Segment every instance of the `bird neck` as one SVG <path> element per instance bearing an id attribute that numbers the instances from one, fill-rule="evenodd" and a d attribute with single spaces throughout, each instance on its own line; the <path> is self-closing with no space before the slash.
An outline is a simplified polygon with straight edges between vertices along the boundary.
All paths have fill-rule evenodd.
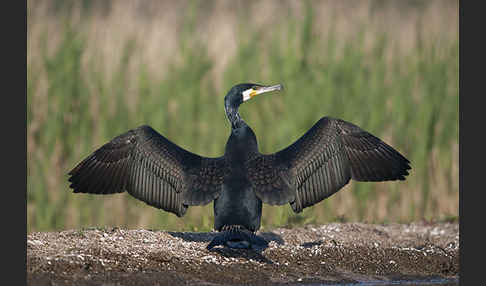
<path id="1" fill-rule="evenodd" d="M 231 126 L 232 130 L 240 128 L 247 125 L 241 117 L 238 110 L 239 106 L 233 106 L 231 107 L 227 107 L 226 110 L 226 114 L 228 119 L 231 124 Z"/>

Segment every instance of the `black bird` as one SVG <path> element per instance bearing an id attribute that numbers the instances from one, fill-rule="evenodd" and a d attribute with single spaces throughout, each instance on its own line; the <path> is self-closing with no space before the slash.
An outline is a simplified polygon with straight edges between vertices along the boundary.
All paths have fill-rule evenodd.
<path id="1" fill-rule="evenodd" d="M 281 90 L 283 85 L 264 86 L 257 84 L 246 83 L 233 86 L 224 98 L 226 115 L 231 124 L 231 134 L 226 144 L 224 156 L 209 158 L 197 155 L 178 146 L 147 125 L 140 126 L 116 137 L 95 151 L 69 172 L 71 187 L 76 193 L 108 194 L 126 192 L 152 206 L 175 214 L 181 218 L 189 206 L 205 205 L 214 200 L 214 228 L 222 232 L 208 245 L 208 249 L 220 244 L 238 248 L 245 248 L 251 245 L 266 246 L 266 241 L 253 234 L 260 228 L 262 204 L 281 205 L 289 203 L 296 214 L 337 192 L 352 179 L 359 181 L 375 181 L 404 180 L 410 168 L 409 161 L 398 152 L 378 138 L 355 125 L 340 119 L 323 117 L 299 139 L 285 149 L 272 154 L 259 153 L 255 134 L 237 112 L 241 104 L 259 94 Z"/>

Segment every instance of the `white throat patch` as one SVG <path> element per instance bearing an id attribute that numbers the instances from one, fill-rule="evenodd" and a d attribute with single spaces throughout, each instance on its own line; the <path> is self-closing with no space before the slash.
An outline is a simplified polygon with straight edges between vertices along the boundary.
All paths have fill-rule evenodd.
<path id="1" fill-rule="evenodd" d="M 243 101 L 246 101 L 250 99 L 251 97 L 250 95 L 253 91 L 253 89 L 248 89 L 244 91 L 243 90 L 242 96 L 243 94 Z"/>

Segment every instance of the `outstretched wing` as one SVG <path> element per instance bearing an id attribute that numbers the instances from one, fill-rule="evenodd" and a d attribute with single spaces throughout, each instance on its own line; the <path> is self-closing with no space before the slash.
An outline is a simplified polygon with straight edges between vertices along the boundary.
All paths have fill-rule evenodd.
<path id="1" fill-rule="evenodd" d="M 290 146 L 276 153 L 268 155 L 263 155 L 260 161 L 271 162 L 268 169 L 260 167 L 259 172 L 249 176 L 254 186 L 256 192 L 263 202 L 271 204 L 281 204 L 290 203 L 295 212 L 300 212 L 306 207 L 314 205 L 338 191 L 352 179 L 359 181 L 375 181 L 404 180 L 410 168 L 408 160 L 398 152 L 378 138 L 351 123 L 338 119 L 323 117 L 307 132 Z M 250 163 L 251 168 L 257 168 Z"/>
<path id="2" fill-rule="evenodd" d="M 70 187 L 77 193 L 107 194 L 118 193 L 126 191 L 134 197 L 143 201 L 150 205 L 173 213 L 181 217 L 190 205 L 203 205 L 209 203 L 219 195 L 226 168 L 224 157 L 214 158 L 205 158 L 187 151 L 168 140 L 149 126 L 144 125 L 116 137 L 95 151 L 69 172 Z"/>

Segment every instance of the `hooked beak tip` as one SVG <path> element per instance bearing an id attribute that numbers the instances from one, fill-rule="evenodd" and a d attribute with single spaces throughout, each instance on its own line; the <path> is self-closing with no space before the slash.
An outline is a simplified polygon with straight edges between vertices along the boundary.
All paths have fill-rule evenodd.
<path id="1" fill-rule="evenodd" d="M 265 87 L 261 92 L 263 93 L 265 92 L 278 91 L 282 91 L 284 88 L 282 84 L 276 84 L 278 85 L 269 86 Z"/>

